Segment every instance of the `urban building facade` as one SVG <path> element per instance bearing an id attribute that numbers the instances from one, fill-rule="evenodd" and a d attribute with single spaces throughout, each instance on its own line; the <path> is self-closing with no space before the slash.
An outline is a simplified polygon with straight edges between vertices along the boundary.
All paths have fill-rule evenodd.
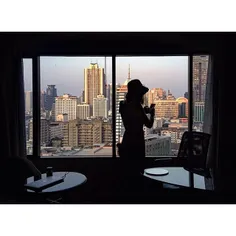
<path id="1" fill-rule="evenodd" d="M 203 102 L 195 102 L 194 105 L 194 122 L 199 122 L 203 123 L 204 119 L 204 111 L 205 103 Z"/>
<path id="2" fill-rule="evenodd" d="M 94 97 L 93 104 L 93 117 L 98 117 L 107 118 L 108 114 L 108 99 L 103 96 L 105 95 L 98 95 L 95 99 Z"/>
<path id="3" fill-rule="evenodd" d="M 116 142 L 120 142 L 122 137 L 123 137 L 125 129 L 123 124 L 121 116 L 119 112 L 119 106 L 121 101 L 125 100 L 126 95 L 128 90 L 127 87 L 127 85 L 129 81 L 129 79 L 127 79 L 124 83 L 123 85 L 117 85 L 116 88 Z"/>
<path id="4" fill-rule="evenodd" d="M 205 100 L 206 84 L 207 80 L 208 62 L 209 56 L 205 55 L 193 56 L 193 101 L 196 102 L 204 102 Z"/>
<path id="5" fill-rule="evenodd" d="M 76 117 L 79 119 L 88 119 L 90 116 L 90 105 L 83 102 L 83 103 L 77 105 L 77 113 Z"/>
<path id="6" fill-rule="evenodd" d="M 157 134 L 150 134 L 145 137 L 145 147 L 146 157 L 151 156 L 169 156 L 171 153 L 171 138 L 168 136 L 160 136 Z"/>
<path id="7" fill-rule="evenodd" d="M 25 112 L 28 114 L 32 113 L 33 106 L 33 102 L 32 91 L 25 91 Z"/>
<path id="8" fill-rule="evenodd" d="M 67 94 L 62 95 L 64 96 L 60 96 L 56 97 L 55 102 L 55 115 L 56 117 L 61 114 L 68 114 L 68 120 L 72 120 L 76 119 L 77 102 L 77 98 L 78 97 Z"/>
<path id="9" fill-rule="evenodd" d="M 84 101 L 85 103 L 90 105 L 90 114 L 93 115 L 92 113 L 93 111 L 93 100 L 99 95 L 104 95 L 105 93 L 104 73 L 104 68 L 99 68 L 98 64 L 96 63 L 91 63 L 89 68 L 85 68 L 84 71 Z"/>
<path id="10" fill-rule="evenodd" d="M 51 111 L 52 109 L 52 104 L 55 103 L 55 99 L 57 96 L 57 89 L 54 87 L 57 85 L 48 85 L 46 91 L 45 98 L 45 102 L 44 107 L 45 105 L 45 110 Z"/>

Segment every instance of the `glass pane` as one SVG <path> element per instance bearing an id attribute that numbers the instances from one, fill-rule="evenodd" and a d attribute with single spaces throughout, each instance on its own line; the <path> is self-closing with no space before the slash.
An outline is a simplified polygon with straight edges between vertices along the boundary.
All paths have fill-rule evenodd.
<path id="1" fill-rule="evenodd" d="M 200 55 L 196 56 L 193 56 L 193 130 L 203 132 L 204 112 L 205 109 L 206 91 L 208 69 L 208 65 L 209 55 Z"/>
<path id="2" fill-rule="evenodd" d="M 33 107 L 33 101 L 32 82 L 32 59 L 23 59 L 23 72 L 24 80 L 25 100 L 25 118 L 26 138 L 26 147 L 27 155 L 32 155 L 33 153 Z"/>
<path id="3" fill-rule="evenodd" d="M 153 127 L 151 128 L 144 127 L 145 151 L 146 157 L 161 156 L 177 156 L 182 136 L 183 133 L 188 130 L 188 56 L 168 56 L 164 57 L 158 56 L 160 57 L 116 57 L 116 76 L 117 80 L 116 91 L 116 143 L 122 142 L 125 130 L 119 111 L 119 105 L 120 101 L 124 100 L 127 92 L 127 83 L 134 79 L 139 79 L 143 84 L 149 88 L 149 91 L 145 94 L 144 99 L 143 106 L 150 106 L 151 104 L 155 104 L 155 117 Z"/>
<path id="4" fill-rule="evenodd" d="M 112 90 L 111 85 L 112 77 L 112 57 L 40 57 L 41 93 L 41 156 L 63 156 L 78 157 L 103 156 L 112 157 L 112 121 L 111 108 Z"/>

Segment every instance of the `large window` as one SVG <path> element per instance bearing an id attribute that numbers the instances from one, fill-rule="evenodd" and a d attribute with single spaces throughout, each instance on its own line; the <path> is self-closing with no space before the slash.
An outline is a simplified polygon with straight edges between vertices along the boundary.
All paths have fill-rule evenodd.
<path id="1" fill-rule="evenodd" d="M 33 146 L 38 147 L 38 155 L 45 157 L 112 157 L 116 156 L 116 144 L 122 140 L 125 130 L 119 112 L 119 102 L 124 99 L 127 92 L 127 83 L 133 79 L 139 79 L 149 90 L 144 99 L 144 105 L 155 104 L 155 120 L 152 129 L 144 128 L 146 152 L 146 157 L 171 156 L 177 156 L 182 136 L 184 132 L 190 129 L 198 131 L 203 131 L 204 106 L 206 97 L 208 62 L 208 56 L 192 56 L 152 56 L 146 57 L 142 56 L 128 57 L 123 56 L 111 57 L 43 57 L 28 59 L 24 59 L 24 75 L 25 85 L 27 148 L 28 155 L 32 154 Z M 34 84 L 34 91 L 38 91 L 38 97 L 34 101 L 34 110 L 32 100 L 32 79 L 40 81 Z M 33 144 L 33 129 L 41 134 Z M 33 126 L 33 110 L 35 120 Z M 189 103 L 192 98 L 192 104 Z M 189 66 L 192 61 L 191 68 Z"/>
<path id="2" fill-rule="evenodd" d="M 127 89 L 127 83 L 133 79 L 139 79 L 143 84 L 149 88 L 148 92 L 145 96 L 144 105 L 150 106 L 153 102 L 155 105 L 155 118 L 153 128 L 149 129 L 144 127 L 145 144 L 147 157 L 154 156 L 176 156 L 178 151 L 182 135 L 188 128 L 188 56 L 161 56 L 157 57 L 116 57 L 116 77 L 117 81 L 116 96 L 117 106 L 120 100 L 124 99 Z M 124 133 L 124 129 L 119 112 L 116 117 L 116 141 L 121 142 Z"/>

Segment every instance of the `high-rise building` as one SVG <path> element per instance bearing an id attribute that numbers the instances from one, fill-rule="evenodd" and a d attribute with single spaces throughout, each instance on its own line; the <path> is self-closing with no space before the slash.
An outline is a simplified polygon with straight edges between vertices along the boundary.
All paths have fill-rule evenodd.
<path id="1" fill-rule="evenodd" d="M 107 110 L 108 103 L 108 99 L 103 96 L 105 95 L 98 95 L 97 98 L 94 98 L 93 105 L 93 115 L 94 117 L 98 117 L 107 118 L 108 114 L 108 108 Z"/>
<path id="2" fill-rule="evenodd" d="M 46 96 L 46 92 L 45 91 L 41 91 L 41 95 L 40 99 L 41 103 L 41 111 L 45 111 Z"/>
<path id="3" fill-rule="evenodd" d="M 194 107 L 194 122 L 198 122 L 202 123 L 204 118 L 204 102 L 195 102 Z"/>
<path id="4" fill-rule="evenodd" d="M 64 124 L 63 131 L 63 135 L 62 146 L 67 147 L 65 146 L 72 147 L 84 147 L 86 146 L 91 148 L 92 147 L 97 144 L 102 144 L 111 145 L 112 141 L 112 126 L 111 121 L 107 120 L 97 119 L 83 120 L 77 119 L 75 120 L 70 121 L 66 124 Z"/>
<path id="5" fill-rule="evenodd" d="M 64 123 L 62 121 L 58 121 L 56 122 L 51 122 L 50 125 L 50 139 L 57 138 L 58 138 L 62 139 L 63 137 L 63 131 Z"/>
<path id="6" fill-rule="evenodd" d="M 90 105 L 90 114 L 93 115 L 92 113 L 93 111 L 93 99 L 97 97 L 97 95 L 105 95 L 105 91 L 104 74 L 104 69 L 99 67 L 97 63 L 91 63 L 89 68 L 85 68 L 84 71 L 84 102 Z"/>
<path id="7" fill-rule="evenodd" d="M 25 111 L 26 113 L 30 113 L 32 112 L 33 102 L 32 91 L 25 91 Z"/>
<path id="8" fill-rule="evenodd" d="M 106 84 L 106 97 L 108 100 L 108 109 L 107 107 L 108 111 L 110 111 L 112 110 L 112 84 Z"/>
<path id="9" fill-rule="evenodd" d="M 55 99 L 57 96 L 57 89 L 54 87 L 57 85 L 48 85 L 47 89 L 46 90 L 45 105 L 45 110 L 51 111 L 52 110 L 52 106 L 54 102 L 55 104 Z"/>
<path id="10" fill-rule="evenodd" d="M 85 103 L 80 103 L 82 104 L 78 104 L 77 107 L 77 113 L 76 117 L 79 119 L 86 119 L 90 117 L 90 105 Z"/>
<path id="11" fill-rule="evenodd" d="M 169 90 L 168 89 L 168 94 L 166 98 L 164 99 L 158 98 L 154 100 L 155 106 L 155 114 L 156 118 L 177 118 L 178 116 L 178 100 L 177 102 L 174 96 L 173 96 Z"/>
<path id="12" fill-rule="evenodd" d="M 40 137 L 41 145 L 47 146 L 48 144 L 49 146 L 50 140 L 50 124 L 49 120 L 46 119 L 41 117 L 40 130 Z M 29 140 L 33 140 L 33 121 L 32 119 L 29 123 Z"/>
<path id="13" fill-rule="evenodd" d="M 50 119 L 51 121 L 55 121 L 56 120 L 55 111 L 55 102 L 54 104 L 53 102 L 52 107 L 50 114 Z"/>
<path id="14" fill-rule="evenodd" d="M 129 79 L 127 79 L 123 85 L 117 85 L 116 90 L 116 142 L 120 142 L 122 137 L 123 137 L 125 129 L 124 128 L 124 127 L 121 116 L 119 112 L 119 106 L 121 101 L 125 100 L 126 95 L 128 90 L 127 87 L 127 85 L 129 81 Z"/>
<path id="15" fill-rule="evenodd" d="M 186 93 L 185 91 L 184 96 L 186 99 L 189 99 L 189 95 L 187 91 Z"/>
<path id="16" fill-rule="evenodd" d="M 154 104 L 155 99 L 165 99 L 166 97 L 166 92 L 161 88 L 153 88 L 149 90 L 146 95 L 148 100 L 148 106 L 150 106 L 153 102 Z"/>
<path id="17" fill-rule="evenodd" d="M 56 97 L 55 102 L 55 117 L 56 117 L 60 114 L 68 114 L 68 120 L 72 120 L 76 119 L 77 102 L 77 98 L 78 97 L 67 94 L 62 95 L 64 96 L 60 96 Z"/>
<path id="18" fill-rule="evenodd" d="M 118 84 L 116 87 L 116 142 L 121 142 L 122 138 L 124 134 L 125 129 L 123 124 L 121 116 L 119 112 L 119 106 L 121 101 L 125 100 L 126 95 L 128 91 L 128 87 L 127 86 L 131 79 L 131 69 L 129 64 L 128 73 L 128 77 L 125 81 L 123 85 Z"/>
<path id="19" fill-rule="evenodd" d="M 180 97 L 175 100 L 178 102 L 178 116 L 179 118 L 183 118 L 188 117 L 188 99 L 183 97 Z"/>
<path id="20" fill-rule="evenodd" d="M 204 102 L 205 100 L 206 84 L 207 80 L 208 62 L 209 56 L 205 55 L 200 55 L 202 56 L 193 56 L 193 101 L 196 102 Z"/>

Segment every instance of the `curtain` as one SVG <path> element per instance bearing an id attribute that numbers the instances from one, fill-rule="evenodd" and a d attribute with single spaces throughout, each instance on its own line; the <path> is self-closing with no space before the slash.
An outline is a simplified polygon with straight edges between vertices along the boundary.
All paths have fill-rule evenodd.
<path id="1" fill-rule="evenodd" d="M 0 136 L 1 147 L 0 172 L 0 184 L 1 186 L 0 193 L 4 194 L 16 196 L 20 193 L 24 192 L 23 186 L 27 177 L 32 176 L 41 176 L 40 171 L 36 168 L 32 162 L 28 160 L 26 155 L 25 128 L 25 102 L 24 89 L 23 66 L 23 60 L 20 54 L 14 48 L 14 43 L 9 51 L 9 47 L 4 50 L 0 58 L 0 88 L 1 110 L 1 118 L 2 124 Z"/>
<path id="2" fill-rule="evenodd" d="M 23 63 L 22 58 L 18 55 L 14 49 L 12 49 L 7 51 L 3 54 L 1 59 L 2 71 L 2 77 L 0 81 L 1 95 L 1 108 L 2 112 L 1 116 L 3 124 L 3 129 L 1 133 L 1 144 L 2 148 L 1 153 L 3 156 L 3 158 L 16 157 L 26 157 L 25 132 L 25 110 L 24 91 L 23 68 Z"/>
<path id="3" fill-rule="evenodd" d="M 216 164 L 216 149 L 215 149 L 217 141 L 217 130 L 215 126 L 215 124 L 217 124 L 218 117 L 217 108 L 217 103 L 214 96 L 217 92 L 217 82 L 218 81 L 214 80 L 213 67 L 214 58 L 210 55 L 208 60 L 208 64 L 207 81 L 206 87 L 205 102 L 204 115 L 203 132 L 207 133 L 211 135 L 208 152 L 206 164 L 206 167 L 210 170 L 211 176 L 211 178 L 205 178 L 205 182 L 207 190 L 208 189 L 214 189 L 214 180 Z"/>

